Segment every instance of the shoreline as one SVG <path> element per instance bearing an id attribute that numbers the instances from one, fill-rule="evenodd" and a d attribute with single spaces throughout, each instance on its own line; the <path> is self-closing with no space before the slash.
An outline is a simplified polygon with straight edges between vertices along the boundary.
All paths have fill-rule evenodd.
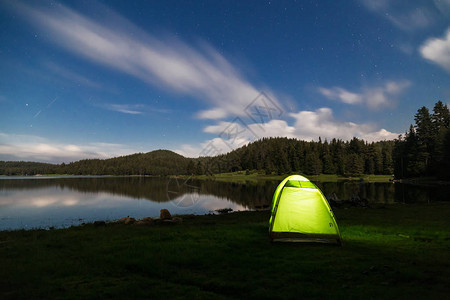
<path id="1" fill-rule="evenodd" d="M 198 220 L 202 218 L 209 218 L 214 220 L 215 216 L 219 218 L 233 215 L 233 216 L 249 214 L 270 214 L 272 208 L 268 208 L 249 210 L 240 210 L 234 211 L 227 208 L 219 209 L 209 213 L 201 214 L 176 214 L 172 215 L 171 219 L 167 219 L 155 217 L 150 217 L 136 218 L 128 216 L 112 220 L 102 220 L 100 219 L 92 221 L 83 222 L 79 224 L 62 227 L 49 226 L 40 228 L 38 227 L 11 229 L 0 230 L 0 234 L 4 233 L 43 231 L 52 231 L 76 229 L 80 229 L 91 226 L 97 227 L 100 226 L 139 226 L 143 225 L 148 226 L 157 226 L 163 224 L 181 224 L 185 220 Z M 354 210 L 363 210 L 394 209 L 405 205 L 406 204 L 398 202 L 388 203 L 372 203 L 365 205 L 359 205 L 349 200 L 336 202 L 328 200 L 329 203 L 333 211 Z M 437 201 L 435 202 L 427 203 L 423 202 L 413 203 L 409 203 L 406 205 L 416 207 L 421 206 L 432 206 L 439 205 L 450 208 L 450 201 Z"/>
<path id="2" fill-rule="evenodd" d="M 239 183 L 263 181 L 280 181 L 292 174 L 274 175 L 270 175 L 253 172 L 247 175 L 245 171 L 237 171 L 239 172 L 214 174 L 210 176 L 206 175 L 170 175 L 166 176 L 154 175 L 84 175 L 62 174 L 43 174 L 19 176 L 13 176 L 1 175 L 0 179 L 18 179 L 73 178 L 153 178 L 176 178 L 202 180 L 208 180 Z M 333 174 L 307 175 L 300 174 L 313 181 L 325 182 L 360 181 L 370 183 L 399 183 L 417 185 L 433 186 L 434 185 L 450 185 L 450 181 L 446 180 L 442 180 L 434 177 L 424 177 L 400 179 L 396 179 L 391 175 L 369 175 L 365 174 L 356 176 L 344 176 Z"/>
<path id="3" fill-rule="evenodd" d="M 399 183 L 415 185 L 422 186 L 434 186 L 438 185 L 441 186 L 445 186 L 450 185 L 450 181 L 437 179 L 437 178 L 424 177 L 422 178 L 415 178 L 403 179 L 395 180 L 395 182 L 399 182 Z"/>

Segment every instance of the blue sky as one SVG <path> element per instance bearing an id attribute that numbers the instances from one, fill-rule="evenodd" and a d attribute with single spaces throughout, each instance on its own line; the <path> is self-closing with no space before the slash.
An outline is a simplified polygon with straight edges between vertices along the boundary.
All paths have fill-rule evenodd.
<path id="1" fill-rule="evenodd" d="M 354 136 L 371 141 L 393 139 L 408 129 L 418 108 L 425 106 L 430 108 L 439 100 L 450 103 L 450 1 L 355 0 L 351 1 L 83 1 L 0 1 L 0 160 L 22 160 L 61 163 L 86 158 L 102 158 L 166 148 L 191 157 L 223 153 L 262 137 L 282 136 L 311 140 L 338 138 L 348 140 Z"/>

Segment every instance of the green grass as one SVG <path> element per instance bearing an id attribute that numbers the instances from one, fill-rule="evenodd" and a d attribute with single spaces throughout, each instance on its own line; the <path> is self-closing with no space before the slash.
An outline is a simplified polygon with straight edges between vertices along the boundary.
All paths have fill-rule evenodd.
<path id="1" fill-rule="evenodd" d="M 194 176 L 194 178 L 201 179 L 212 179 L 220 181 L 233 182 L 259 181 L 260 180 L 282 180 L 286 177 L 293 174 L 289 174 L 277 175 L 273 174 L 267 175 L 256 171 L 252 171 L 248 173 L 245 171 L 240 171 L 236 172 L 215 174 L 213 177 L 205 175 Z M 343 180 L 355 180 L 359 181 L 362 177 L 366 182 L 388 182 L 393 177 L 390 175 L 365 175 L 349 177 L 347 176 L 341 176 L 333 174 L 321 174 L 319 175 L 304 175 L 309 179 L 313 181 L 330 182 L 335 182 Z"/>
<path id="2" fill-rule="evenodd" d="M 355 208 L 334 210 L 343 238 L 343 247 L 333 245 L 294 243 L 270 243 L 267 234 L 269 212 L 245 212 L 215 216 L 199 216 L 192 219 L 184 219 L 181 224 L 142 226 L 112 224 L 102 227 L 86 226 L 47 231 L 43 230 L 0 232 L 0 298 L 74 298 L 204 298 L 208 299 L 245 298 L 251 299 L 328 298 L 413 298 L 446 299 L 450 292 L 450 203 L 427 204 L 382 206 L 368 209 Z"/>
<path id="3" fill-rule="evenodd" d="M 200 179 L 213 179 L 218 181 L 233 182 L 259 181 L 262 180 L 280 180 L 284 179 L 287 175 L 268 175 L 256 172 L 252 172 L 248 174 L 244 171 L 235 172 L 215 174 L 212 176 L 205 175 L 201 175 L 193 176 L 193 178 Z"/>
<path id="4" fill-rule="evenodd" d="M 272 174 L 267 174 L 253 170 L 248 173 L 245 171 L 241 171 L 226 173 L 214 174 L 213 176 L 203 175 L 197 175 L 192 177 L 196 179 L 213 179 L 218 181 L 242 183 L 250 181 L 273 180 L 282 180 L 286 177 L 293 174 L 284 174 L 280 175 Z M 365 175 L 349 177 L 351 176 L 342 176 L 334 174 L 322 174 L 318 175 L 304 175 L 309 179 L 313 181 L 330 182 L 335 182 L 345 180 L 359 180 L 362 178 L 367 182 L 388 182 L 393 177 L 390 175 Z M 60 174 L 42 174 L 41 177 L 89 177 L 93 176 L 98 177 L 113 177 L 116 175 L 82 175 Z M 126 175 L 122 177 L 141 177 L 141 175 Z M 159 176 L 147 175 L 144 177 L 161 177 Z M 183 175 L 179 177 L 191 177 L 191 176 Z"/>

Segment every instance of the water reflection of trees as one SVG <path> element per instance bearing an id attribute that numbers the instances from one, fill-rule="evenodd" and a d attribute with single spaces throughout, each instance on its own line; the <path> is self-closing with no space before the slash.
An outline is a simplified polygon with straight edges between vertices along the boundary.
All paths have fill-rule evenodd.
<path id="1" fill-rule="evenodd" d="M 238 183 L 198 180 L 180 180 L 175 183 L 169 179 L 142 177 L 101 177 L 75 178 L 66 178 L 24 179 L 0 179 L 0 191 L 14 190 L 29 190 L 56 187 L 86 193 L 106 193 L 138 199 L 145 199 L 156 202 L 166 202 L 190 193 L 197 193 L 201 195 L 209 195 L 225 199 L 249 208 L 261 208 L 270 206 L 275 189 L 280 181 L 267 181 Z M 326 196 L 335 194 L 339 200 L 349 200 L 355 195 L 372 203 L 384 203 L 401 202 L 405 203 L 439 201 L 448 200 L 449 187 L 445 186 L 429 187 L 387 183 L 366 183 L 349 181 L 347 182 L 320 182 L 316 183 Z"/>
<path id="2" fill-rule="evenodd" d="M 337 196 L 339 200 L 348 200 L 353 198 L 357 196 L 361 199 L 366 199 L 370 203 L 391 203 L 395 202 L 395 188 L 394 184 L 390 183 L 363 183 L 355 181 L 349 181 L 347 182 L 320 182 L 316 183 L 326 196 L 328 197 L 333 194 Z"/>
<path id="3" fill-rule="evenodd" d="M 14 189 L 17 190 L 27 190 L 42 189 L 56 186 L 61 189 L 67 189 L 85 193 L 101 193 L 101 192 L 138 199 L 145 199 L 156 202 L 165 202 L 173 200 L 175 195 L 179 197 L 189 193 L 195 192 L 201 195 L 210 195 L 221 198 L 252 208 L 256 208 L 270 205 L 273 193 L 278 183 L 273 181 L 255 182 L 243 184 L 198 180 L 190 180 L 186 182 L 180 179 L 177 184 L 173 185 L 173 179 L 168 179 L 141 177 L 91 177 L 89 178 L 59 178 L 37 179 L 8 179 L 0 180 L 0 190 Z"/>
<path id="4" fill-rule="evenodd" d="M 0 180 L 0 190 L 7 189 L 14 189 L 18 190 L 31 189 L 39 189 L 53 187 L 57 187 L 61 189 L 67 189 L 85 193 L 109 193 L 114 195 L 125 196 L 133 198 L 146 199 L 153 201 L 160 202 L 169 201 L 166 196 L 166 190 L 162 180 L 153 178 L 135 177 L 103 177 L 75 178 L 59 178 L 37 179 L 22 179 Z"/>
<path id="5" fill-rule="evenodd" d="M 255 182 L 237 183 L 210 181 L 193 181 L 192 185 L 198 185 L 202 194 L 206 194 L 227 199 L 235 203 L 251 208 L 265 208 L 270 206 L 273 194 L 279 182 L 277 181 L 267 181 Z"/>

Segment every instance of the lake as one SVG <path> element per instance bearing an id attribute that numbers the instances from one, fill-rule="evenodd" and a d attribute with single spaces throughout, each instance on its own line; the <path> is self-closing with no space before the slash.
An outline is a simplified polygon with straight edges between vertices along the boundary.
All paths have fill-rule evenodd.
<path id="1" fill-rule="evenodd" d="M 0 230 L 7 230 L 41 228 L 63 228 L 99 220 L 112 221 L 127 216 L 136 218 L 151 217 L 158 217 L 161 209 L 166 208 L 173 214 L 201 214 L 216 213 L 217 209 L 230 208 L 234 211 L 265 209 L 270 207 L 273 193 L 279 181 L 266 180 L 255 182 L 238 183 L 198 180 L 167 179 L 144 177 L 0 177 Z M 399 202 L 406 203 L 443 201 L 447 200 L 450 189 L 446 186 L 432 187 L 422 187 L 396 183 L 366 183 L 355 181 L 342 181 L 340 182 L 316 182 L 326 196 L 334 199 L 347 200 L 357 196 L 371 203 L 390 203 Z"/>

